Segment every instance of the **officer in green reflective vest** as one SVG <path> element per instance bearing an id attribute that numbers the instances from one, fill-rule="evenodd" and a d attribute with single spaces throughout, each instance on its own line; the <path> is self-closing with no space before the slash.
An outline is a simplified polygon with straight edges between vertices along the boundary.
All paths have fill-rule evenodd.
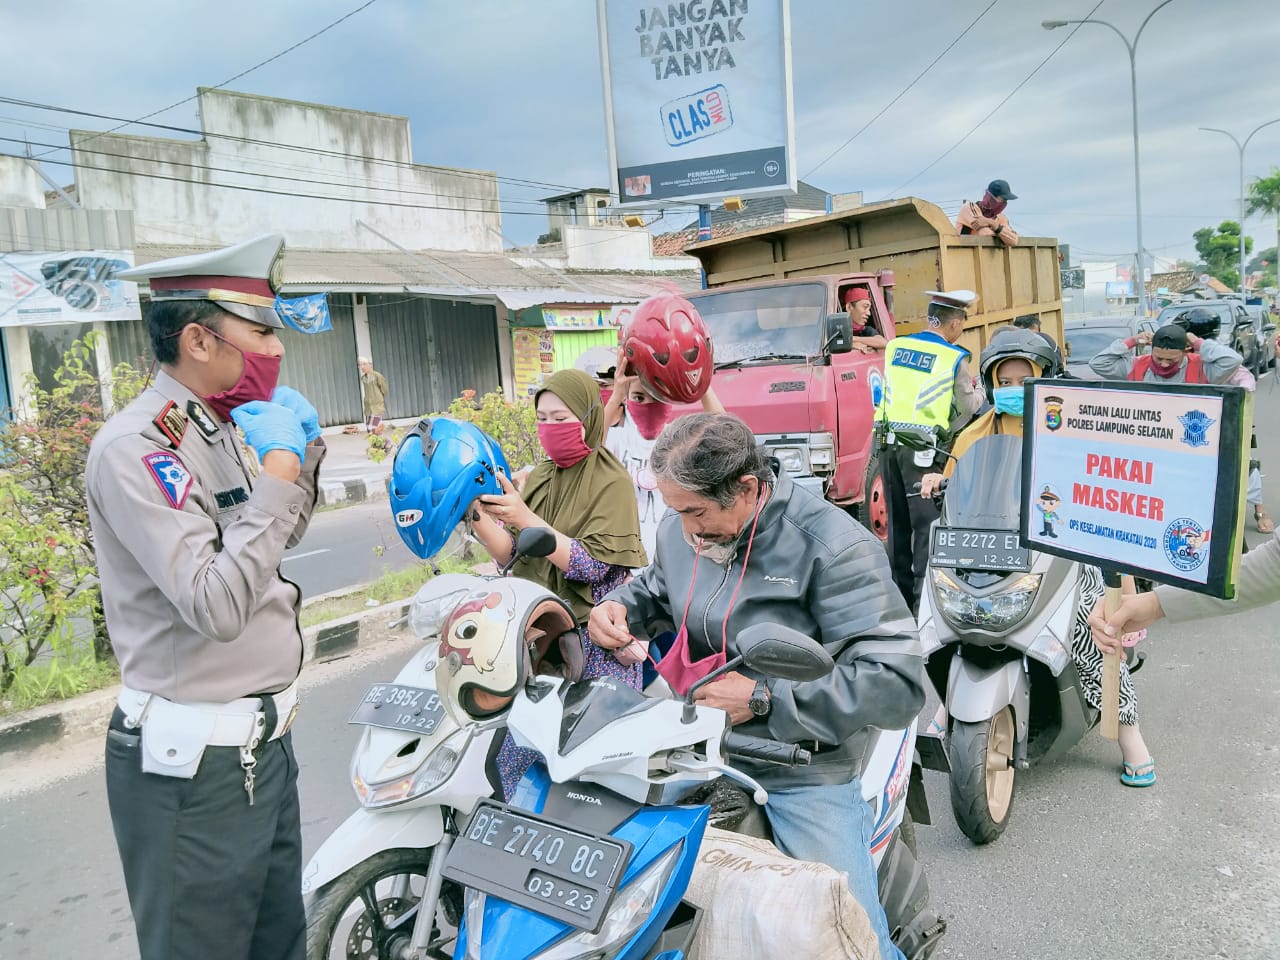
<path id="1" fill-rule="evenodd" d="M 926 331 L 894 338 L 885 347 L 884 392 L 877 409 L 877 426 L 882 445 L 880 462 L 887 510 L 888 550 L 894 580 L 913 613 L 917 608 L 928 559 L 930 526 L 940 513 L 932 500 L 919 497 L 917 484 L 925 473 L 942 468 L 952 438 L 980 407 L 984 398 L 968 369 L 969 352 L 956 344 L 963 332 L 967 308 L 978 299 L 973 291 L 959 290 L 947 292 L 930 291 Z"/>

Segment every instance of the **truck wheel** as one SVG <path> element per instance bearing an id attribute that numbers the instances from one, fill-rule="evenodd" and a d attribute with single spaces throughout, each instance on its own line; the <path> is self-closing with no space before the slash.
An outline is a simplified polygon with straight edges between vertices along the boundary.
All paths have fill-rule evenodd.
<path id="1" fill-rule="evenodd" d="M 306 960 L 393 960 L 402 956 L 408 944 L 415 923 L 411 917 L 402 926 L 394 922 L 411 913 L 415 915 L 424 888 L 432 854 L 430 850 L 393 849 L 379 852 L 334 880 L 306 903 L 307 937 Z"/>
<path id="2" fill-rule="evenodd" d="M 887 543 L 887 505 L 879 461 L 880 457 L 879 452 L 872 452 L 867 464 L 864 482 L 864 496 L 859 512 L 859 521 L 883 543 Z"/>
<path id="3" fill-rule="evenodd" d="M 1013 759 L 1015 728 L 1012 707 L 1007 706 L 988 721 L 973 723 L 953 721 L 947 740 L 948 757 L 951 765 L 950 795 L 954 816 L 961 831 L 975 844 L 987 844 L 999 837 L 1006 827 L 1012 806 L 1015 782 Z"/>

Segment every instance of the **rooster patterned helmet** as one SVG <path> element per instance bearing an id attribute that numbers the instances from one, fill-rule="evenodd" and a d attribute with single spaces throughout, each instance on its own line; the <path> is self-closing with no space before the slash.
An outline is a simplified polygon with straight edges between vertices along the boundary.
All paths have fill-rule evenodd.
<path id="1" fill-rule="evenodd" d="M 571 609 L 550 591 L 534 583 L 516 578 L 502 578 L 484 582 L 462 597 L 442 625 L 436 671 L 436 688 L 449 714 L 460 724 L 502 712 L 531 675 L 559 676 L 571 680 L 581 679 L 585 653 Z"/>

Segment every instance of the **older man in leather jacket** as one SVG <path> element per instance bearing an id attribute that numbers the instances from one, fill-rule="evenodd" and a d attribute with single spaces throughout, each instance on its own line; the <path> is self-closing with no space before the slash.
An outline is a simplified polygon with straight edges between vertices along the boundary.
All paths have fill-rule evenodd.
<path id="1" fill-rule="evenodd" d="M 885 958 L 902 957 L 889 937 L 868 845 L 872 826 L 869 809 L 861 797 L 860 765 L 868 727 L 903 728 L 917 715 L 924 702 L 920 647 L 915 625 L 892 579 L 884 549 L 867 531 L 839 509 L 776 474 L 745 423 L 731 414 L 696 414 L 676 420 L 660 435 L 649 462 L 669 510 L 658 528 L 656 557 L 652 565 L 593 609 L 589 626 L 593 641 L 626 657 L 640 644 L 667 631 L 680 631 L 686 639 L 685 662 L 736 655 L 735 638 L 744 628 L 762 622 L 779 622 L 815 637 L 831 652 L 836 669 L 822 680 L 798 682 L 734 671 L 700 690 L 700 701 L 725 710 L 741 732 L 816 747 L 811 767 L 743 766 L 771 792 L 766 809 L 778 848 L 792 857 L 826 863 L 848 874 L 851 891 L 868 912 Z M 682 656 L 680 637 L 667 657 Z"/>

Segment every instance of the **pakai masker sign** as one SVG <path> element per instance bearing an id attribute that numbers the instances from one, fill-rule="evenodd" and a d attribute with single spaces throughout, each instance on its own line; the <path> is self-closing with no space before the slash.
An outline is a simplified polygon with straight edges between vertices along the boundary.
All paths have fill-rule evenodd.
<path id="1" fill-rule="evenodd" d="M 1244 482 L 1249 432 L 1249 396 L 1242 388 L 1175 384 L 1157 386 L 1141 383 L 1069 383 L 1059 380 L 1028 381 L 1025 398 L 1022 541 L 1029 548 L 1218 596 L 1232 597 L 1242 534 Z"/>

